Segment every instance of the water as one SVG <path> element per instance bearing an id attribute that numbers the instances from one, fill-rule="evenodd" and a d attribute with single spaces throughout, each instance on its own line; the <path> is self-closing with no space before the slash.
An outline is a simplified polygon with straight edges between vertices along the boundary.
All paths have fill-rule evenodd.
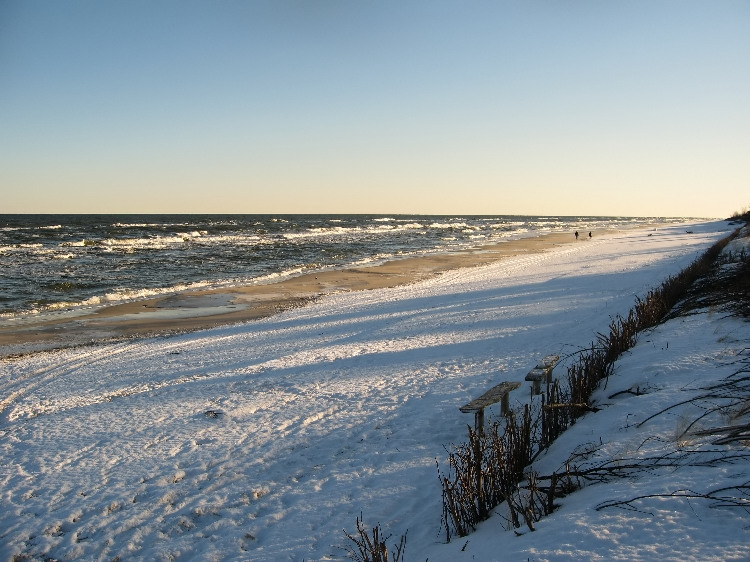
<path id="1" fill-rule="evenodd" d="M 557 231 L 573 232 L 675 222 L 685 219 L 652 219 L 617 217 L 443 216 L 301 215 L 0 215 L 0 318 L 9 319 L 42 313 L 92 307 L 195 289 L 270 282 L 314 270 L 366 265 L 404 257 L 456 250 L 521 237 Z"/>

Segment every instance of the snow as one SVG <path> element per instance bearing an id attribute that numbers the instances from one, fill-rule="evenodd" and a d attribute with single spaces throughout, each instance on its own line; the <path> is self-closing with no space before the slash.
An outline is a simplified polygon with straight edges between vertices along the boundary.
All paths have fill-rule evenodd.
<path id="1" fill-rule="evenodd" d="M 683 490 L 704 491 L 750 481 L 748 462 L 655 469 L 605 483 L 592 484 L 558 501 L 560 508 L 537 524 L 536 531 L 509 529 L 501 508 L 474 533 L 445 544 L 438 468 L 446 472 L 447 449 L 465 440 L 473 417 L 457 409 L 502 380 L 520 381 L 542 356 L 553 353 L 565 357 L 593 342 L 614 315 L 626 313 L 640 296 L 692 262 L 704 250 L 733 229 L 724 221 L 609 234 L 480 267 L 452 271 L 427 281 L 390 289 L 338 294 L 260 321 L 177 336 L 136 340 L 32 355 L 0 362 L 0 557 L 106 560 L 345 560 L 358 515 L 371 527 L 379 522 L 393 544 L 407 529 L 406 560 L 481 560 L 750 559 L 745 509 L 717 507 L 712 500 L 668 497 L 646 498 L 628 506 L 595 509 L 603 503 Z M 559 470 L 574 451 L 590 465 L 608 459 L 646 459 L 699 446 L 708 438 L 679 434 L 698 414 L 694 403 L 670 410 L 638 426 L 645 418 L 732 374 L 748 356 L 749 323 L 712 311 L 674 319 L 641 336 L 638 345 L 618 361 L 613 375 L 594 397 L 601 410 L 582 417 L 532 467 L 541 474 Z M 510 395 L 513 408 L 530 401 L 529 382 Z M 487 410 L 489 419 L 499 413 L 499 404 Z M 564 375 L 568 357 L 554 371 Z M 743 449 L 738 442 L 721 450 Z"/>

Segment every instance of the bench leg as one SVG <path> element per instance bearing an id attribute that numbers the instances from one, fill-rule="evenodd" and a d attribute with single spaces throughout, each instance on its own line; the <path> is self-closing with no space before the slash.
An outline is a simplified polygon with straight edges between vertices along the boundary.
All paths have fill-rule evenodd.
<path id="1" fill-rule="evenodd" d="M 501 406 L 501 413 L 503 416 L 508 415 L 510 412 L 509 391 L 502 395 Z"/>
<path id="2" fill-rule="evenodd" d="M 533 381 L 532 382 L 532 395 L 535 396 L 541 394 L 541 381 L 539 380 L 535 380 Z"/>
<path id="3" fill-rule="evenodd" d="M 475 412 L 475 430 L 478 434 L 483 433 L 484 429 L 484 409 L 480 409 Z"/>

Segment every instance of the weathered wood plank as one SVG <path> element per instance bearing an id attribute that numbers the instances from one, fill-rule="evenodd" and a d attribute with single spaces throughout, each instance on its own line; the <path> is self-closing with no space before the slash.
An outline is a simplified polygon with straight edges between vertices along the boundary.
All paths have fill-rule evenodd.
<path id="1" fill-rule="evenodd" d="M 511 391 L 519 388 L 523 384 L 520 382 L 503 382 L 490 389 L 481 396 L 473 400 L 459 409 L 465 413 L 475 412 L 500 401 Z"/>
<path id="2" fill-rule="evenodd" d="M 547 376 L 550 369 L 548 368 L 544 368 L 536 367 L 529 372 L 525 377 L 525 381 L 536 381 L 534 382 L 540 381 Z"/>
<path id="3" fill-rule="evenodd" d="M 532 395 L 536 395 L 541 394 L 541 382 L 544 378 L 549 385 L 552 381 L 552 371 L 559 360 L 559 356 L 555 355 L 547 355 L 539 362 L 537 366 L 526 375 L 525 380 L 532 382 Z"/>
<path id="4" fill-rule="evenodd" d="M 459 409 L 463 413 L 475 413 L 475 430 L 480 433 L 484 431 L 484 409 L 494 403 L 501 402 L 501 411 L 502 415 L 507 415 L 510 411 L 509 393 L 518 388 L 523 384 L 520 382 L 503 382 L 493 387 L 478 398 L 473 400 Z"/>
<path id="5" fill-rule="evenodd" d="M 553 367 L 559 360 L 559 355 L 547 355 L 541 360 L 537 366 L 539 368 L 546 368 Z"/>

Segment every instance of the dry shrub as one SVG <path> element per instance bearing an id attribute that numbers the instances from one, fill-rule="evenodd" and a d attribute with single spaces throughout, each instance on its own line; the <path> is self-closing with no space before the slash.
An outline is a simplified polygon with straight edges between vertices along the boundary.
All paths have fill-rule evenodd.
<path id="1" fill-rule="evenodd" d="M 383 532 L 379 524 L 372 528 L 370 534 L 365 527 L 361 516 L 356 519 L 357 534 L 353 535 L 344 531 L 346 536 L 355 546 L 348 548 L 349 558 L 358 562 L 390 562 L 389 553 L 386 541 L 390 539 L 391 535 L 383 537 Z M 402 562 L 405 549 L 406 539 L 406 534 L 402 535 L 399 543 L 394 545 L 394 549 L 391 554 L 393 562 Z"/>
<path id="2" fill-rule="evenodd" d="M 577 363 L 570 366 L 568 370 L 568 384 L 570 404 L 575 405 L 579 410 L 588 404 L 591 395 L 598 386 L 601 380 L 609 377 L 613 368 L 613 362 L 609 358 L 610 354 L 608 349 L 598 349 L 592 344 L 591 351 L 581 354 Z"/>
<path id="3" fill-rule="evenodd" d="M 488 432 L 472 430 L 469 426 L 469 442 L 454 447 L 449 454 L 449 476 L 439 474 L 443 492 L 443 522 L 445 526 L 447 542 L 455 534 L 462 537 L 475 530 L 478 523 L 488 518 L 491 510 L 505 500 L 522 478 L 524 468 L 530 463 L 535 441 L 532 437 L 532 417 L 530 408 L 527 404 L 520 422 L 514 413 L 505 416 L 505 423 L 502 429 L 499 423 L 494 423 Z"/>
<path id="4" fill-rule="evenodd" d="M 557 405 L 570 403 L 570 398 L 568 393 L 564 393 L 558 380 L 555 380 L 552 384 L 548 386 L 546 394 L 542 398 L 541 421 L 541 437 L 539 445 L 539 451 L 543 450 L 549 447 L 556 439 L 559 435 L 563 433 L 574 420 L 570 407 L 557 407 Z"/>

